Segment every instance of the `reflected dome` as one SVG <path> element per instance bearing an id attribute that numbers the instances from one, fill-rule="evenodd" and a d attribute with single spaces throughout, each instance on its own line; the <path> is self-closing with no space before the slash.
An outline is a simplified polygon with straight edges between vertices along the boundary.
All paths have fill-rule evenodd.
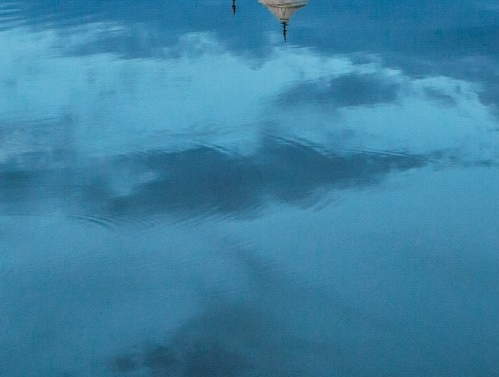
<path id="1" fill-rule="evenodd" d="M 286 42 L 287 30 L 287 25 L 290 19 L 297 10 L 303 7 L 307 4 L 309 0 L 259 0 L 259 2 L 269 9 L 279 21 L 283 26 L 283 37 Z"/>

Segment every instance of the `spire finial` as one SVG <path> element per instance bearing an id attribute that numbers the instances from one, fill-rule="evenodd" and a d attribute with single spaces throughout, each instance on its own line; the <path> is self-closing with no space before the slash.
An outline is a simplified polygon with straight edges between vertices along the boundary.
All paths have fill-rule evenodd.
<path id="1" fill-rule="evenodd" d="M 285 22 L 282 22 L 283 30 L 283 35 L 284 41 L 286 44 L 287 40 L 287 22 L 283 21 Z"/>
<path id="2" fill-rule="evenodd" d="M 236 12 L 236 0 L 232 0 L 232 12 L 234 16 Z"/>

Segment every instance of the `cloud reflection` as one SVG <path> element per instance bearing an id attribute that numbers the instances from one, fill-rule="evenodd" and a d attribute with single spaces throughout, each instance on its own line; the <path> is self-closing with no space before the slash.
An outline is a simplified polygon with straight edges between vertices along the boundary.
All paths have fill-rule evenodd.
<path id="1" fill-rule="evenodd" d="M 494 86 L 495 69 L 488 69 L 487 73 L 478 67 L 487 59 L 496 67 L 499 54 L 497 48 L 499 12 L 487 2 L 475 1 L 441 1 L 437 4 L 427 1 L 415 3 L 405 0 L 394 4 L 384 1 L 341 1 L 331 4 L 328 0 L 309 3 L 294 26 L 293 45 L 313 48 L 324 55 L 369 53 L 381 57 L 386 65 L 398 68 L 413 77 L 444 75 L 458 79 L 478 82 L 484 87 L 483 104 L 498 106 L 499 101 Z M 37 2 L 30 0 L 20 0 L 4 5 L 0 11 L 0 26 L 7 29 L 23 26 L 33 30 L 56 30 L 71 43 L 60 45 L 60 52 L 73 55 L 112 53 L 124 58 L 174 58 L 179 45 L 189 45 L 191 41 L 181 41 L 184 34 L 212 34 L 230 52 L 260 61 L 271 58 L 272 51 L 267 32 L 275 29 L 264 8 L 256 1 L 245 2 L 234 19 L 228 12 L 231 2 L 210 2 L 198 7 L 188 2 L 162 4 L 149 0 L 140 2 L 111 0 L 104 2 L 74 0 L 69 8 L 55 1 Z M 95 37 L 76 41 L 75 35 L 88 34 L 90 29 Z"/>
<path id="2" fill-rule="evenodd" d="M 345 303 L 329 291 L 314 287 L 309 287 L 294 276 L 286 277 L 267 265 L 268 261 L 255 256 L 253 252 L 237 248 L 224 257 L 235 264 L 232 268 L 238 270 L 238 279 L 243 281 L 244 290 L 234 297 L 206 292 L 202 293 L 204 305 L 201 311 L 180 326 L 165 334 L 163 341 L 145 341 L 109 358 L 109 368 L 121 377 L 139 374 L 158 376 L 320 376 L 356 375 L 355 354 L 349 346 L 360 332 L 364 338 L 362 348 L 374 358 L 381 352 L 368 338 L 375 335 L 389 339 L 400 331 L 398 324 L 378 317 L 372 313 L 365 312 Z M 379 368 L 381 363 L 371 363 Z"/>
<path id="3" fill-rule="evenodd" d="M 148 213 L 160 210 L 189 209 L 238 213 L 260 207 L 266 200 L 277 200 L 292 204 L 303 203 L 320 188 L 355 188 L 377 183 L 386 175 L 395 170 L 403 170 L 424 166 L 428 161 L 422 156 L 381 154 L 377 155 L 362 154 L 340 155 L 321 153 L 310 146 L 292 141 L 267 140 L 256 154 L 249 156 L 230 156 L 214 149 L 204 147 L 179 153 L 154 154 L 134 161 L 142 166 L 139 170 L 153 171 L 157 179 L 140 186 L 127 197 L 111 199 L 112 207 L 115 211 L 137 211 Z"/>
<path id="4" fill-rule="evenodd" d="M 155 214 L 170 213 L 189 217 L 212 213 L 245 216 L 262 207 L 269 201 L 277 201 L 295 205 L 310 205 L 310 198 L 314 198 L 320 190 L 361 188 L 380 183 L 391 172 L 422 167 L 430 162 L 431 158 L 427 156 L 393 153 L 380 153 L 358 152 L 344 153 L 324 152 L 302 142 L 272 138 L 266 138 L 259 149 L 252 155 L 235 155 L 207 146 L 177 152 L 153 151 L 125 156 L 82 169 L 68 168 L 36 170 L 32 168 L 19 170 L 19 164 L 4 164 L 0 176 L 3 183 L 0 189 L 5 200 L 2 204 L 8 207 L 16 197 L 19 204 L 48 197 L 63 198 L 71 203 L 75 198 L 79 198 L 78 211 L 93 210 L 107 216 L 147 216 Z"/>
<path id="5" fill-rule="evenodd" d="M 96 213 L 103 218 L 145 216 L 168 213 L 188 217 L 211 215 L 247 216 L 275 201 L 295 206 L 313 205 L 321 201 L 320 192 L 363 188 L 378 184 L 392 173 L 425 166 L 451 151 L 463 161 L 496 161 L 494 123 L 488 118 L 487 109 L 477 101 L 477 89 L 473 84 L 443 76 L 433 76 L 417 79 L 385 66 L 381 57 L 362 54 L 342 56 L 304 49 L 272 48 L 272 58 L 254 66 L 252 58 L 234 55 L 221 40 L 210 34 L 188 33 L 182 35 L 170 52 L 170 58 L 126 60 L 109 54 L 81 57 L 52 55 L 65 39 L 52 32 L 31 34 L 17 30 L 0 34 L 0 42 L 7 47 L 11 37 L 19 42 L 5 61 L 4 77 L 14 84 L 0 86 L 6 98 L 0 105 L 5 115 L 0 133 L 3 147 L 0 151 L 2 206 L 10 211 L 34 211 L 48 199 L 58 203 L 73 215 Z M 314 106 L 339 110 L 332 114 Z"/>
<path id="6" fill-rule="evenodd" d="M 400 90 L 401 84 L 376 74 L 362 74 L 352 73 L 333 78 L 326 82 L 322 80 L 300 83 L 289 89 L 281 95 L 281 101 L 288 106 L 296 106 L 304 103 L 315 104 L 328 104 L 333 108 L 373 105 L 393 102 L 397 99 L 398 91 Z"/>
<path id="7" fill-rule="evenodd" d="M 9 320 L 0 370 L 10 375 L 16 366 L 41 373 L 86 357 L 84 350 L 98 356 L 121 341 L 109 334 L 130 333 L 130 327 L 174 327 L 164 340 L 111 356 L 112 372 L 128 375 L 297 375 L 329 376 L 358 368 L 362 377 L 374 370 L 395 374 L 442 375 L 476 370 L 476 360 L 485 374 L 497 366 L 495 328 L 497 314 L 496 217 L 496 169 L 483 169 L 474 175 L 462 168 L 428 173 L 424 168 L 473 164 L 498 165 L 497 120 L 489 116 L 499 103 L 497 7 L 475 1 L 313 0 L 293 23 L 293 44 L 284 45 L 276 32 L 276 23 L 256 0 L 241 3 L 236 18 L 230 14 L 230 1 L 172 2 L 117 0 L 21 0 L 0 5 L 0 211 L 2 215 L 2 292 Z M 246 238 L 263 238 L 258 253 L 280 257 L 283 270 L 265 274 L 265 261 L 237 258 L 242 268 L 220 268 L 209 240 L 218 233 L 231 234 L 238 226 Z M 132 226 L 115 231 L 68 221 L 67 216 L 107 227 L 122 222 L 173 218 L 174 226 L 142 233 Z M 274 211 L 253 221 L 224 221 L 220 218 L 245 219 L 277 205 L 309 209 L 340 192 L 349 194 L 345 206 L 331 206 L 323 211 Z M 208 297 L 200 311 L 180 327 L 169 324 L 168 313 L 190 304 L 191 295 L 177 292 L 198 290 Z M 330 291 L 336 287 L 351 303 L 297 283 L 293 264 L 311 265 L 307 278 Z M 389 325 L 369 314 L 370 307 L 413 326 L 406 336 L 393 343 Z M 403 189 L 373 190 L 390 178 L 413 169 L 422 170 L 399 181 Z M 210 290 L 213 281 L 234 294 L 224 298 Z M 205 228 L 175 220 L 206 218 L 220 221 L 199 221 Z M 41 213 L 30 222 L 12 215 Z M 371 190 L 378 195 L 356 196 L 357 190 Z M 185 263 L 189 278 L 180 273 L 177 265 Z M 291 278 L 283 284 L 280 278 L 288 272 Z M 151 339 L 137 329 L 139 339 Z M 213 250 L 227 249 L 225 241 Z M 444 179 L 448 172 L 458 178 Z M 494 257 L 482 259 L 485 251 Z"/>

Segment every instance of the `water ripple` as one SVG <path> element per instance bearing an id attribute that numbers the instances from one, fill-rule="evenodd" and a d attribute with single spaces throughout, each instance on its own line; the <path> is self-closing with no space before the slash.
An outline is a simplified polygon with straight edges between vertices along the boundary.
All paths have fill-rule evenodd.
<path id="1" fill-rule="evenodd" d="M 38 28 L 65 28 L 89 23 L 97 19 L 100 12 L 99 7 L 89 7 L 83 12 L 79 12 L 85 8 L 85 3 L 79 3 L 74 1 L 66 3 L 45 1 L 43 2 L 32 2 L 27 0 L 0 4 L 0 29 L 7 29 L 16 27 L 29 25 Z"/>
<path id="2" fill-rule="evenodd" d="M 435 156 L 416 155 L 401 151 L 355 150 L 329 151 L 301 140 L 269 137 L 262 141 L 260 147 L 250 154 L 232 153 L 226 149 L 209 144 L 178 151 L 157 149 L 132 153 L 115 157 L 92 159 L 75 159 L 71 155 L 68 162 L 48 160 L 45 164 L 32 164 L 27 171 L 26 156 L 4 163 L 0 175 L 3 182 L 0 191 L 3 195 L 0 203 L 13 210 L 25 208 L 47 208 L 45 203 L 60 202 L 59 206 L 70 208 L 79 220 L 112 228 L 118 220 L 147 227 L 149 222 L 161 215 L 173 214 L 181 221 L 208 221 L 213 215 L 219 218 L 252 217 L 271 202 L 275 202 L 302 207 L 315 207 L 330 189 L 348 190 L 376 185 L 393 172 L 419 168 L 431 163 Z M 44 160 L 39 152 L 36 161 Z"/>
<path id="3" fill-rule="evenodd" d="M 22 25 L 23 19 L 22 10 L 17 3 L 2 3 L 0 6 L 0 30 L 4 30 Z"/>

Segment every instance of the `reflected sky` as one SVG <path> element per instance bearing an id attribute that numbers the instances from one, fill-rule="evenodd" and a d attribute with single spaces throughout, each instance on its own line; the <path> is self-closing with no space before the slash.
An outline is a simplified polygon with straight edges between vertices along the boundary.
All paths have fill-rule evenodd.
<path id="1" fill-rule="evenodd" d="M 83 376 L 258 376 L 496 375 L 499 368 L 498 293 L 499 205 L 499 7 L 490 1 L 324 0 L 223 0 L 163 2 L 126 0 L 0 1 L 0 312 L 0 375 Z"/>

